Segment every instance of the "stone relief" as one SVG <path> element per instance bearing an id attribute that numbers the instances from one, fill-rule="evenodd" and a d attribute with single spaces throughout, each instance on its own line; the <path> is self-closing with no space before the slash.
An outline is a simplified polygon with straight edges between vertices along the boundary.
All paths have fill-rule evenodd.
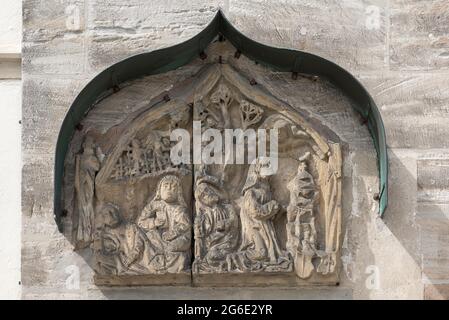
<path id="1" fill-rule="evenodd" d="M 291 263 L 287 251 L 281 248 L 273 222 L 281 212 L 281 206 L 279 202 L 273 198 L 269 177 L 261 174 L 260 169 L 264 165 L 263 160 L 257 159 L 255 163 L 250 166 L 245 184 L 242 190 L 241 209 L 240 215 L 242 224 L 242 238 L 240 250 L 244 252 L 249 264 L 249 270 L 265 269 L 271 271 L 291 271 Z"/>
<path id="2" fill-rule="evenodd" d="M 93 139 L 87 136 L 83 144 L 83 152 L 79 155 L 76 156 L 75 188 L 78 202 L 78 226 L 76 236 L 76 240 L 80 246 L 88 246 L 92 241 L 92 237 L 94 230 L 94 220 L 95 216 L 94 207 L 95 175 L 98 171 L 100 167 L 100 163 L 95 153 L 95 147 Z"/>
<path id="3" fill-rule="evenodd" d="M 141 285 L 161 284 L 226 285 L 275 285 L 334 284 L 338 282 L 341 217 L 341 172 L 342 162 L 340 145 L 327 139 L 325 129 L 311 125 L 303 115 L 261 89 L 250 85 L 249 80 L 227 65 L 210 65 L 198 75 L 191 92 L 162 104 L 144 107 L 106 133 L 97 134 L 94 139 L 87 135 L 82 145 L 82 149 L 75 157 L 75 172 L 74 238 L 77 248 L 91 248 L 94 258 L 95 282 L 100 285 Z M 279 167 L 275 175 L 264 175 L 261 169 L 269 165 L 269 158 L 259 157 L 247 164 L 188 164 L 174 165 L 170 158 L 170 151 L 175 142 L 170 140 L 170 131 L 180 127 L 192 133 L 192 121 L 200 121 L 202 132 L 208 129 L 216 129 L 222 132 L 226 129 L 276 129 L 279 133 L 278 159 Z M 245 152 L 251 147 L 243 141 Z M 242 142 L 233 141 L 234 148 Z M 98 150 L 103 150 L 105 156 L 100 156 Z"/>

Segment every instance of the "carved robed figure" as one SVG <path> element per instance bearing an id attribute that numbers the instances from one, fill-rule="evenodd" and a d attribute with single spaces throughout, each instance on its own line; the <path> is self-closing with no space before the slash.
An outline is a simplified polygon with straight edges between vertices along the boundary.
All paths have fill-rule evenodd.
<path id="1" fill-rule="evenodd" d="M 278 242 L 278 238 L 274 226 L 273 221 L 281 210 L 281 206 L 272 196 L 268 180 L 269 176 L 263 175 L 261 168 L 267 164 L 264 159 L 259 158 L 250 166 L 246 182 L 242 190 L 241 220 L 242 228 L 242 242 L 240 250 L 243 251 L 251 262 L 252 267 L 258 268 L 262 268 L 266 266 L 281 266 L 287 270 L 289 267 L 289 260 L 286 251 L 282 250 Z"/>
<path id="2" fill-rule="evenodd" d="M 187 206 L 183 197 L 179 178 L 173 175 L 167 175 L 160 180 L 157 187 L 157 192 L 154 198 L 144 208 L 138 220 L 138 226 L 142 228 L 155 251 L 161 255 L 160 268 L 171 273 L 175 273 L 189 269 L 191 237 L 191 223 Z"/>
<path id="3" fill-rule="evenodd" d="M 76 238 L 80 246 L 85 246 L 90 244 L 94 230 L 94 222 L 95 212 L 94 210 L 95 176 L 100 167 L 100 163 L 95 153 L 95 147 L 93 138 L 87 136 L 83 144 L 83 150 L 82 154 L 76 156 L 75 188 L 77 195 L 78 203 L 78 227 L 76 233 Z"/>

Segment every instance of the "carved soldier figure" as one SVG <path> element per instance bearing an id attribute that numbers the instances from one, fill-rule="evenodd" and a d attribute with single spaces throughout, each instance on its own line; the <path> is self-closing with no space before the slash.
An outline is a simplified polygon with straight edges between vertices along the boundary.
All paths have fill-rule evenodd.
<path id="1" fill-rule="evenodd" d="M 89 136 L 87 136 L 83 144 L 83 153 L 76 156 L 75 190 L 76 190 L 78 209 L 78 225 L 76 233 L 76 238 L 78 246 L 81 247 L 88 246 L 92 240 L 94 229 L 94 206 L 95 180 L 95 176 L 100 168 L 100 162 L 95 153 L 95 148 L 93 139 Z"/>
<path id="2" fill-rule="evenodd" d="M 143 165 L 143 154 L 142 149 L 141 149 L 139 140 L 135 139 L 134 138 L 131 142 L 132 157 L 133 167 L 131 176 L 132 175 L 137 176 L 140 174 L 140 170 Z"/>
<path id="3" fill-rule="evenodd" d="M 196 184 L 195 193 L 196 204 L 195 231 L 195 240 L 198 245 L 195 249 L 195 254 L 196 264 L 199 268 L 202 267 L 208 270 L 216 270 L 218 271 L 227 269 L 227 265 L 226 260 L 227 256 L 235 250 L 239 236 L 238 221 L 238 217 L 232 205 L 221 200 L 217 189 L 217 181 L 210 176 L 206 176 L 199 179 Z"/>
<path id="4" fill-rule="evenodd" d="M 166 272 L 173 273 L 189 270 L 191 237 L 191 223 L 187 206 L 183 197 L 180 181 L 178 177 L 173 175 L 166 175 L 159 181 L 155 197 L 145 206 L 138 220 L 138 224 L 145 232 L 152 246 L 159 252 L 163 254 L 164 258 L 163 266 L 161 270 Z"/>
<path id="5" fill-rule="evenodd" d="M 280 248 L 276 234 L 273 222 L 274 217 L 280 212 L 281 206 L 277 201 L 272 199 L 268 176 L 261 174 L 261 170 L 264 165 L 264 160 L 258 158 L 249 168 L 247 179 L 242 191 L 243 196 L 241 208 L 242 238 L 241 250 L 245 252 L 248 259 L 255 265 L 260 265 L 263 267 L 269 265 L 281 265 L 289 261 L 287 253 Z"/>
<path id="6" fill-rule="evenodd" d="M 170 160 L 169 156 L 170 148 L 170 142 L 169 138 L 165 137 L 162 132 L 155 132 L 153 139 L 148 139 L 146 143 L 148 147 L 152 150 L 152 164 L 153 170 L 157 172 L 162 171 L 168 167 Z"/>

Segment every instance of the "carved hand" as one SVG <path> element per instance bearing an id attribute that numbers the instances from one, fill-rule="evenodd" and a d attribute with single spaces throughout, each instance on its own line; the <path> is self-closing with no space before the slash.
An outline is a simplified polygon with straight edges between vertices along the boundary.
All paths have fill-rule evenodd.
<path id="1" fill-rule="evenodd" d="M 199 223 L 195 223 L 194 228 L 195 228 L 194 231 L 195 237 L 199 238 L 202 237 L 202 229 Z"/>
<path id="2" fill-rule="evenodd" d="M 177 235 L 173 232 L 167 231 L 162 234 L 162 239 L 165 241 L 170 241 L 176 238 Z"/>
<path id="3" fill-rule="evenodd" d="M 275 200 L 271 200 L 268 204 L 268 208 L 270 213 L 272 214 L 276 214 L 280 209 L 279 203 Z"/>
<path id="4" fill-rule="evenodd" d="M 164 225 L 165 223 L 165 219 L 158 217 L 156 217 L 154 221 L 154 223 L 156 227 L 160 227 Z"/>

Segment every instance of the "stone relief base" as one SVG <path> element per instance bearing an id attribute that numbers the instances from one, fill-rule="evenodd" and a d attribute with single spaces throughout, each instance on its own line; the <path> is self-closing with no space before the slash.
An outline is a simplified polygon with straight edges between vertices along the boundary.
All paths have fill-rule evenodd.
<path id="1" fill-rule="evenodd" d="M 313 275 L 307 279 L 299 279 L 294 272 L 284 274 L 264 272 L 258 273 L 250 273 L 243 275 L 239 273 L 207 274 L 192 274 L 187 273 L 156 275 L 138 275 L 116 276 L 108 276 L 94 275 L 94 285 L 107 287 L 112 286 L 158 286 L 162 285 L 169 286 L 187 286 L 191 285 L 197 287 L 259 287 L 274 286 L 285 287 L 308 286 L 333 286 L 338 285 L 339 281 L 338 277 L 334 274 L 326 276 L 318 275 Z"/>
<path id="2" fill-rule="evenodd" d="M 238 287 L 240 286 L 245 287 L 259 287 L 274 286 L 285 287 L 308 286 L 333 286 L 338 285 L 338 277 L 334 274 L 328 276 L 314 275 L 307 279 L 300 279 L 294 272 L 282 274 L 274 272 L 273 273 L 263 272 L 258 273 L 249 273 L 244 275 L 236 273 L 216 274 L 194 274 L 193 279 L 193 286 L 216 287 L 225 287 L 229 286 Z"/>
<path id="3" fill-rule="evenodd" d="M 94 277 L 94 283 L 98 286 L 157 286 L 162 285 L 171 286 L 175 286 L 191 285 L 191 274 L 186 272 L 185 273 L 169 274 L 165 274 L 131 275 L 127 275 L 113 276 L 109 275 L 105 276 L 96 274 Z"/>

